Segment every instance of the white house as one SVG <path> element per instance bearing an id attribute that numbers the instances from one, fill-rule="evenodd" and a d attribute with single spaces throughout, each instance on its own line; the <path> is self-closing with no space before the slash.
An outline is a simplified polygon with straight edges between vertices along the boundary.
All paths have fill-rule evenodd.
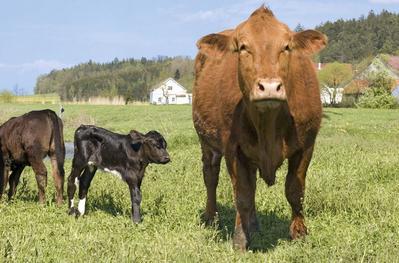
<path id="1" fill-rule="evenodd" d="M 192 94 L 187 92 L 187 90 L 180 84 L 172 78 L 169 78 L 159 84 L 151 91 L 150 96 L 150 103 L 153 104 L 192 104 Z"/>
<path id="2" fill-rule="evenodd" d="M 321 97 L 321 101 L 323 104 L 330 105 L 337 104 L 342 102 L 344 88 L 336 88 L 336 89 L 328 87 L 329 86 L 325 86 L 321 89 L 320 93 Z"/>

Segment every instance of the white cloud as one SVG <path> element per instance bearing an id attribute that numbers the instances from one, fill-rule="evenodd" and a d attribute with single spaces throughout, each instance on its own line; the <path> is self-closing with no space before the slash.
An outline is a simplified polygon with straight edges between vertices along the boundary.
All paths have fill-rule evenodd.
<path id="1" fill-rule="evenodd" d="M 369 0 L 370 3 L 379 4 L 399 4 L 399 0 Z"/>
<path id="2" fill-rule="evenodd" d="M 197 12 L 191 13 L 179 14 L 175 15 L 183 22 L 195 22 L 199 21 L 222 22 L 229 24 L 233 21 L 237 20 L 242 19 L 242 16 L 249 16 L 250 12 L 261 6 L 265 2 L 262 0 L 247 0 L 240 3 L 229 5 L 231 6 L 218 8 L 207 10 L 202 10 Z"/>

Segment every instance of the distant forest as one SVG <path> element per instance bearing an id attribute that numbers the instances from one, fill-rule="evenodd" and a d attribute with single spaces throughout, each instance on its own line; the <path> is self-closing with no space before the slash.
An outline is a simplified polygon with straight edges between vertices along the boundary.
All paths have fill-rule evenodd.
<path id="1" fill-rule="evenodd" d="M 55 70 L 38 78 L 35 89 L 35 94 L 52 93 L 58 93 L 62 100 L 84 100 L 94 96 L 108 97 L 123 96 L 125 100 L 146 101 L 149 95 L 149 91 L 157 84 L 169 77 L 173 77 L 191 92 L 194 77 L 193 66 L 193 60 L 189 57 L 166 57 L 160 56 L 151 60 L 147 58 L 119 60 L 115 58 L 111 63 L 97 63 L 90 61 L 67 69 Z M 380 53 L 395 54 L 399 55 L 399 14 L 383 11 L 377 15 L 371 10 L 367 16 L 363 16 L 358 19 L 342 20 L 324 23 L 316 28 L 327 35 L 329 39 L 329 46 L 322 51 L 317 59 L 324 63 L 336 61 L 353 64 Z M 302 30 L 300 26 L 295 30 Z"/>
<path id="2" fill-rule="evenodd" d="M 341 19 L 334 22 L 327 22 L 321 25 L 316 28 L 327 35 L 329 39 L 328 47 L 320 53 L 320 61 L 324 63 L 329 62 L 337 61 L 345 63 L 359 63 L 362 59 L 382 53 L 399 55 L 399 14 L 392 13 L 387 11 L 383 11 L 377 15 L 371 10 L 367 16 L 363 16 L 358 19 L 344 20 Z"/>
<path id="3" fill-rule="evenodd" d="M 68 69 L 54 70 L 48 74 L 39 76 L 35 88 L 35 94 L 54 93 L 58 93 L 62 100 L 86 100 L 90 97 L 100 96 L 101 97 L 111 97 L 122 96 L 127 101 L 147 101 L 149 92 L 155 85 L 168 78 L 173 77 L 189 91 L 191 91 L 194 77 L 193 66 L 193 60 L 188 57 L 169 57 L 159 56 L 158 58 L 150 59 L 143 58 L 139 59 L 129 59 L 120 61 L 116 58 L 110 63 L 105 63 L 101 64 L 90 61 L 86 63 L 80 64 Z"/>

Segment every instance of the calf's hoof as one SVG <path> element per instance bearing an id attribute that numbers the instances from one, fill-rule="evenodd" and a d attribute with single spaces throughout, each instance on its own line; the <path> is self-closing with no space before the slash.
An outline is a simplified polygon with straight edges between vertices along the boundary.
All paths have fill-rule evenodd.
<path id="1" fill-rule="evenodd" d="M 134 224 L 140 224 L 142 221 L 141 217 L 132 217 L 132 220 Z"/>
<path id="2" fill-rule="evenodd" d="M 294 218 L 291 224 L 290 229 L 290 235 L 292 240 L 298 239 L 303 237 L 307 235 L 307 228 L 304 223 L 303 218 Z"/>
<path id="3" fill-rule="evenodd" d="M 68 213 L 69 215 L 73 216 L 77 217 L 76 218 L 80 216 L 80 213 L 78 209 L 73 207 L 71 207 Z"/>

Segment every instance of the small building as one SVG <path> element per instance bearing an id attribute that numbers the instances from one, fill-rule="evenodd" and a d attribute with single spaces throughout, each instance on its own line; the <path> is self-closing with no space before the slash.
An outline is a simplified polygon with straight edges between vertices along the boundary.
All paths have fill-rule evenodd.
<path id="1" fill-rule="evenodd" d="M 344 86 L 343 95 L 343 102 L 348 105 L 352 105 L 369 89 L 369 85 L 368 80 L 369 76 L 376 73 L 383 72 L 389 77 L 396 81 L 397 85 L 399 85 L 399 56 L 392 56 L 381 54 L 373 58 L 367 66 L 356 73 L 355 77 L 348 83 Z M 393 86 L 392 91 L 394 90 L 395 86 Z"/>
<path id="2" fill-rule="evenodd" d="M 182 85 L 172 78 L 169 78 L 154 87 L 150 93 L 150 103 L 158 105 L 171 104 L 192 104 L 192 94 L 187 92 L 187 91 Z"/>

